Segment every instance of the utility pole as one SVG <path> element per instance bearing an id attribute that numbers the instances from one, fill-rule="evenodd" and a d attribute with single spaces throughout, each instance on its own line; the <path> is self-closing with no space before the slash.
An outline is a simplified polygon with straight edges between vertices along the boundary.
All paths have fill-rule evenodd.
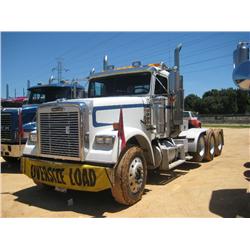
<path id="1" fill-rule="evenodd" d="M 10 85 L 6 84 L 6 99 L 10 98 L 9 97 L 9 86 Z"/>
<path id="2" fill-rule="evenodd" d="M 30 88 L 31 84 L 30 85 L 30 80 L 27 80 L 27 97 L 28 95 L 28 89 Z"/>
<path id="3" fill-rule="evenodd" d="M 62 75 L 63 71 L 66 72 L 70 70 L 65 68 L 64 69 L 63 60 L 62 58 L 57 58 L 57 67 L 53 68 L 52 71 L 57 71 L 57 79 L 59 84 L 63 79 L 63 76 Z"/>
<path id="4" fill-rule="evenodd" d="M 16 87 L 14 90 L 14 95 L 16 99 Z"/>
<path id="5" fill-rule="evenodd" d="M 62 75 L 63 63 L 61 59 L 58 59 L 57 65 L 58 63 L 57 67 L 58 79 L 58 83 L 60 83 L 62 79 Z"/>

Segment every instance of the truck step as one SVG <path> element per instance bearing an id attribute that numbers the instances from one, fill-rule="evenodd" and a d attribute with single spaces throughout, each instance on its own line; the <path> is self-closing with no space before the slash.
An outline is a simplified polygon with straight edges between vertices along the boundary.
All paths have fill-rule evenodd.
<path id="1" fill-rule="evenodd" d="M 193 156 L 187 155 L 189 156 L 185 156 L 185 160 L 188 160 L 186 161 L 191 160 L 193 159 Z"/>
<path id="2" fill-rule="evenodd" d="M 184 163 L 186 161 L 181 159 L 179 160 L 178 160 L 170 164 L 169 165 L 169 169 L 171 169 L 180 165 Z"/>

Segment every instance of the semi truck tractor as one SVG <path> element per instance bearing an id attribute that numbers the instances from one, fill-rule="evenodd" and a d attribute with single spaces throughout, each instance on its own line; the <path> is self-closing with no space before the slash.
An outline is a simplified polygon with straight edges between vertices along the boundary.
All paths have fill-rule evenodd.
<path id="1" fill-rule="evenodd" d="M 40 104 L 58 99 L 64 98 L 69 99 L 76 98 L 80 98 L 84 97 L 84 89 L 82 85 L 60 82 L 62 83 L 38 84 L 33 86 L 28 89 L 28 99 L 26 104 L 19 108 L 3 108 L 1 111 L 1 156 L 7 161 L 11 162 L 19 160 L 22 155 L 23 149 L 27 139 L 29 132 L 36 128 L 35 114 L 37 109 Z"/>
<path id="2" fill-rule="evenodd" d="M 45 187 L 55 187 L 59 190 L 69 189 L 95 192 L 107 189 L 111 189 L 114 199 L 121 204 L 132 205 L 141 199 L 146 183 L 148 170 L 158 169 L 162 171 L 167 171 L 182 164 L 188 160 L 200 162 L 213 160 L 214 156 L 221 154 L 224 143 L 222 130 L 215 130 L 204 128 L 196 128 L 188 129 L 183 123 L 183 77 L 180 73 L 179 56 L 181 44 L 175 50 L 175 65 L 170 67 L 164 63 L 142 65 L 140 61 L 133 62 L 130 66 L 116 68 L 108 63 L 107 56 L 104 57 L 103 71 L 98 73 L 92 71 L 88 78 L 88 98 L 73 100 L 60 100 L 40 105 L 37 111 L 37 130 L 31 132 L 24 149 L 24 154 L 22 158 L 22 172 L 33 180 L 37 185 Z"/>
<path id="3" fill-rule="evenodd" d="M 234 52 L 233 57 L 234 61 L 233 80 L 234 82 L 240 89 L 250 91 L 250 52 L 249 47 L 250 43 L 248 42 L 239 42 L 235 51 Z"/>

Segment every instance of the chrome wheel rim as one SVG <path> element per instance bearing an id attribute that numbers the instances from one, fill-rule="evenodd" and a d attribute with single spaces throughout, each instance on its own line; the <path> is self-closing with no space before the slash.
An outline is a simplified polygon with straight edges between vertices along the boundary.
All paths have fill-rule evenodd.
<path id="1" fill-rule="evenodd" d="M 144 174 L 143 168 L 143 164 L 141 158 L 137 157 L 135 158 L 134 158 L 129 167 L 129 188 L 131 192 L 135 194 L 136 193 L 140 190 L 143 184 Z"/>
<path id="2" fill-rule="evenodd" d="M 218 148 L 220 152 L 222 149 L 222 135 L 220 134 L 218 134 Z"/>
<path id="3" fill-rule="evenodd" d="M 198 147 L 198 152 L 201 157 L 203 157 L 205 153 L 205 140 L 203 136 L 201 138 L 200 136 Z"/>
<path id="4" fill-rule="evenodd" d="M 215 137 L 211 136 L 210 143 L 210 154 L 213 155 L 215 150 L 215 143 L 214 138 Z"/>

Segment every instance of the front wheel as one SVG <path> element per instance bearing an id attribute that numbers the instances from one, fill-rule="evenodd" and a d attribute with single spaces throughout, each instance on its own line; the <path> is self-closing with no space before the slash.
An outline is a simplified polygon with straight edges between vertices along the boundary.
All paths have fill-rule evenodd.
<path id="1" fill-rule="evenodd" d="M 140 200 L 142 196 L 145 187 L 147 175 L 147 168 L 146 161 L 142 149 L 136 146 L 131 147 L 127 149 L 127 150 L 123 156 L 115 170 L 115 176 L 114 185 L 112 188 L 112 194 L 115 200 L 119 203 L 126 205 L 130 205 L 134 204 Z"/>

